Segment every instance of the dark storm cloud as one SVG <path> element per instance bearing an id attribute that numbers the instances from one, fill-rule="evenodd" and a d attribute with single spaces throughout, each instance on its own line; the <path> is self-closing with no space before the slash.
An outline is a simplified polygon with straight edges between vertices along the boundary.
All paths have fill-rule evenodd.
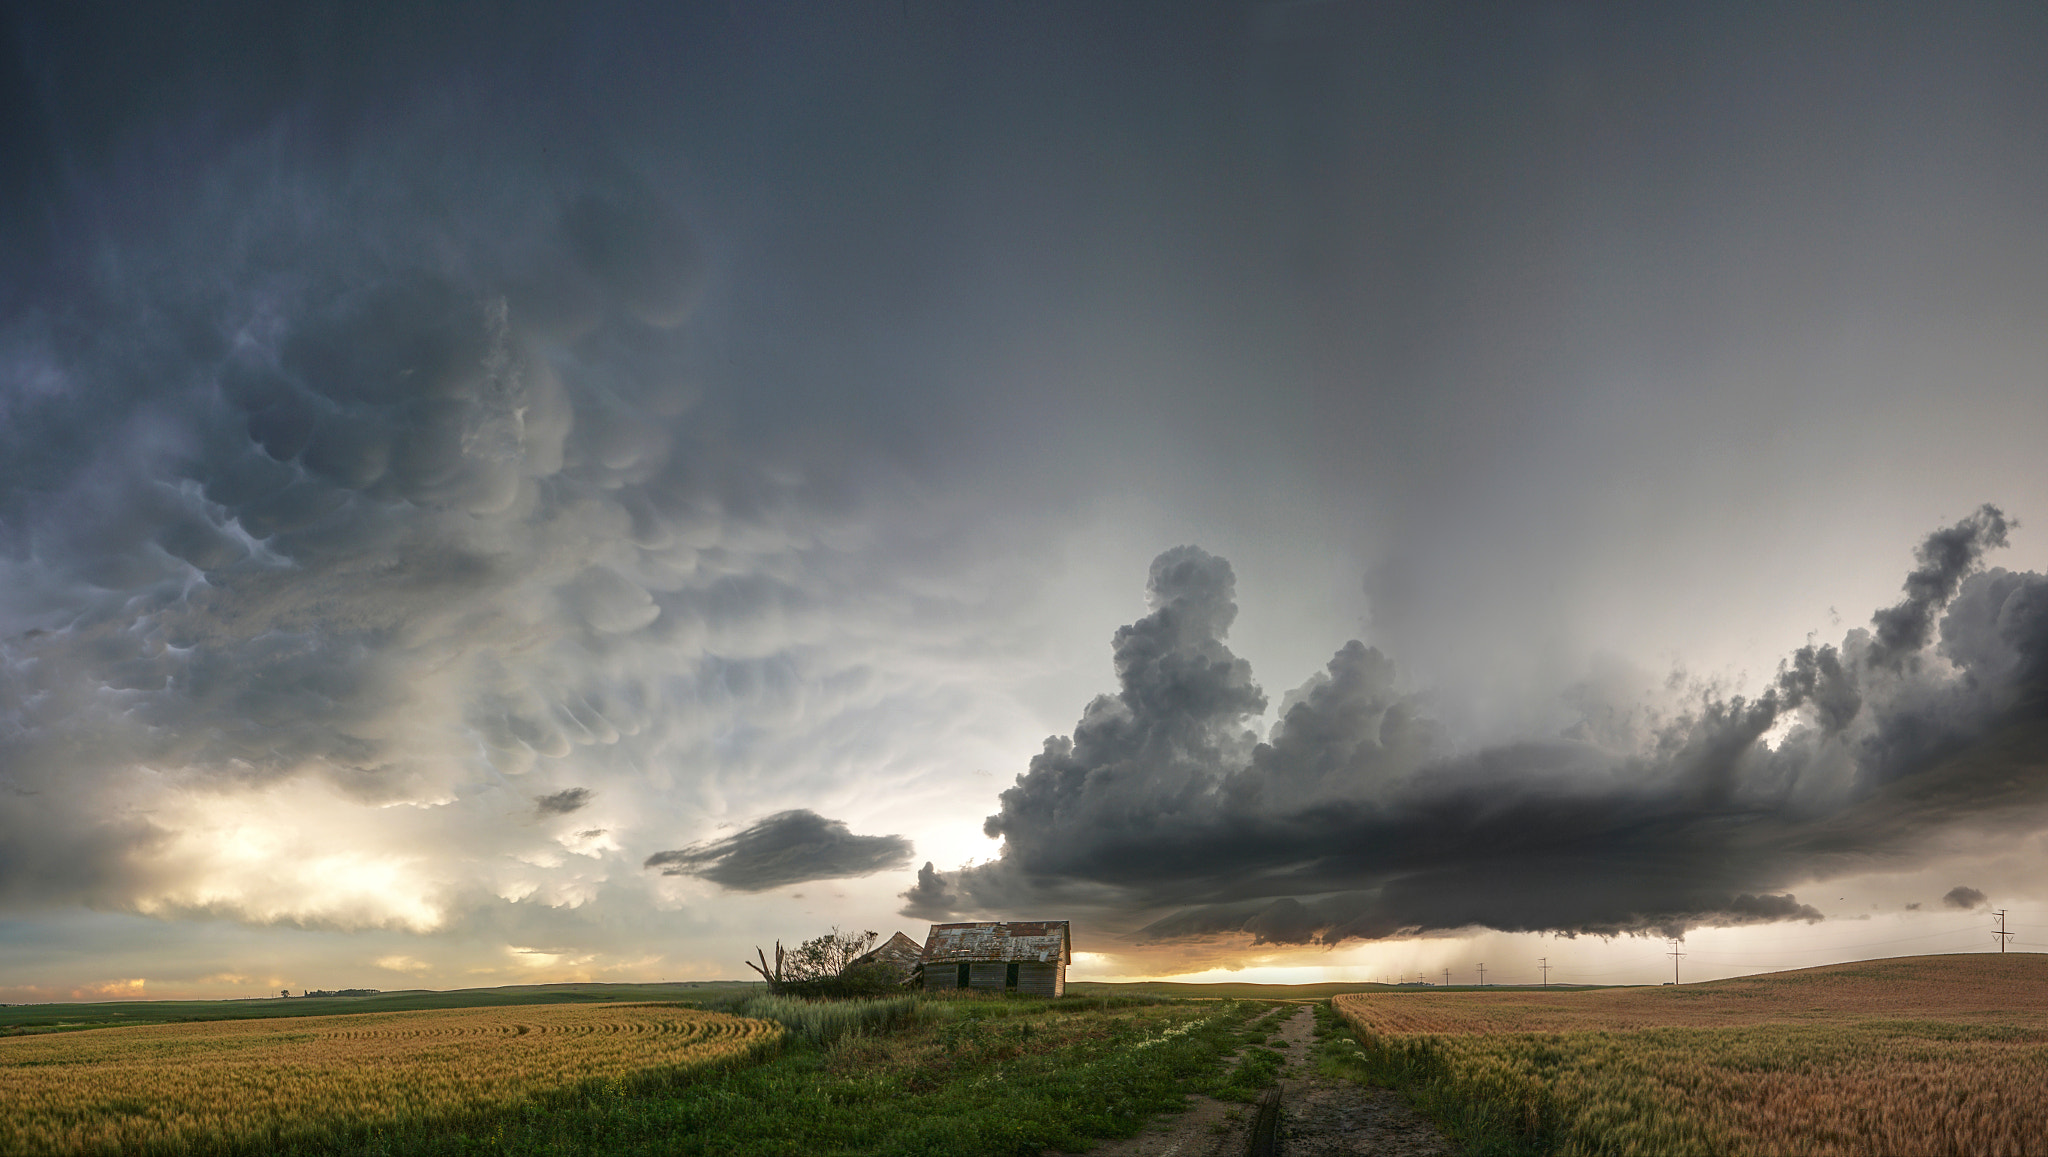
<path id="1" fill-rule="evenodd" d="M 937 910 L 1043 897 L 1212 925 L 1206 872 L 1237 925 L 1270 940 L 1406 920 L 1399 884 L 1446 872 L 1434 918 L 1536 919 L 1593 928 L 1782 910 L 1781 863 L 1851 862 L 1969 813 L 1969 791 L 1919 792 L 1931 762 L 1993 794 L 2029 735 L 2002 722 L 1996 692 L 2042 678 L 2044 618 L 2029 575 L 1975 575 L 1946 600 L 1955 556 L 1934 546 L 1884 637 L 1799 652 L 1767 705 L 1713 701 L 1638 749 L 1618 711 L 1577 739 L 1472 754 L 1452 679 L 1498 672 L 1511 700 L 1577 663 L 1537 637 L 1592 635 L 1630 655 L 1686 646 L 1637 633 L 1683 617 L 1693 638 L 1734 635 L 1735 615 L 1693 612 L 1703 590 L 1739 605 L 1776 559 L 1830 565 L 1808 533 L 1953 508 L 1981 493 L 2032 495 L 2044 257 L 2041 16 L 2036 7 L 1664 9 L 1610 21 L 1591 8 L 1372 4 L 1028 5 L 273 4 L 226 3 L 8 6 L 0 16 L 0 735 L 0 903 L 175 912 L 269 879 L 281 898 L 246 919 L 296 912 L 304 834 L 345 831 L 330 849 L 533 906 L 581 904 L 657 831 L 905 782 L 1009 721 L 1047 616 L 1028 595 L 1092 546 L 1224 535 L 1232 558 L 1348 591 L 1373 566 L 1373 635 L 1439 695 L 1428 720 L 1375 651 L 1347 647 L 1268 736 L 1250 733 L 1265 696 L 1226 647 L 1228 569 L 1191 551 L 1159 580 L 1181 609 L 1118 638 L 1120 678 L 1005 820 L 1016 863 L 978 875 L 920 874 L 919 896 Z M 1669 829 L 1674 882 L 1588 880 L 1586 911 L 1541 894 L 1501 914 L 1445 861 L 1549 823 L 1594 850 L 1628 842 L 1620 820 Z M 583 836 L 506 820 L 565 782 L 596 791 Z M 185 862 L 225 847 L 214 818 L 285 846 L 271 873 Z M 1712 861 L 1723 830 L 1769 832 L 1783 835 L 1739 871 Z M 1764 757 L 1755 738 L 1792 703 L 1814 730 Z M 1570 854 L 1533 847 L 1531 881 L 1577 881 Z M 1355 608 L 1288 600 L 1299 635 Z"/>
<path id="2" fill-rule="evenodd" d="M 1981 890 L 1965 886 L 1956 886 L 1943 896 L 1942 901 L 1946 907 L 1968 910 L 1984 905 L 1987 897 Z"/>
<path id="3" fill-rule="evenodd" d="M 798 809 L 771 815 L 734 835 L 648 856 L 643 867 L 661 869 L 664 875 L 702 877 L 733 891 L 758 892 L 808 881 L 863 876 L 907 865 L 913 850 L 910 841 L 895 835 L 873 836 L 854 835 L 844 822 L 828 819 L 808 810 Z"/>
<path id="4" fill-rule="evenodd" d="M 400 5 L 363 5 L 312 22 L 231 4 L 193 13 L 136 11 L 131 21 L 10 13 L 7 79 L 33 91 L 34 117 L 1 123 L 53 177 L 9 207 L 36 222 L 39 261 L 9 261 L 0 290 L 0 901 L 133 908 L 207 870 L 187 831 L 214 801 L 315 781 L 360 804 L 446 804 L 490 793 L 548 761 L 575 760 L 579 776 L 658 763 L 694 743 L 708 704 L 737 721 L 803 693 L 827 712 L 833 696 L 803 683 L 844 672 L 794 638 L 854 585 L 796 561 L 827 531 L 856 524 L 861 495 L 834 486 L 831 465 L 792 464 L 729 438 L 731 399 L 705 401 L 703 332 L 692 324 L 714 262 L 665 156 L 651 159 L 631 142 L 627 70 L 606 65 L 588 86 L 564 78 L 608 55 L 611 35 L 531 4 L 419 15 Z M 542 816 L 578 811 L 596 794 L 578 787 L 535 800 Z"/>
<path id="5" fill-rule="evenodd" d="M 1896 664 L 1926 646 L 1938 612 L 1955 594 L 1963 579 L 1977 569 L 1986 550 L 2007 545 L 2008 522 L 2000 511 L 1987 505 L 1973 516 L 1930 536 L 1915 552 L 1920 566 L 1907 576 L 1905 600 L 1872 616 L 1873 639 L 1867 657 L 1870 663 Z"/>
<path id="6" fill-rule="evenodd" d="M 584 260 L 560 227 L 525 234 L 522 252 L 429 246 L 442 223 L 418 211 L 388 214 L 342 199 L 326 205 L 320 228 L 264 217 L 283 207 L 259 204 L 242 224 L 244 250 L 184 281 L 170 268 L 115 286 L 68 315 L 34 314 L 16 326 L 10 356 L 37 362 L 57 383 L 46 393 L 15 394 L 6 434 L 4 681 L 15 711 L 2 743 L 20 809 L 76 808 L 102 772 L 141 763 L 192 770 L 193 783 L 256 784 L 310 771 L 371 802 L 445 792 L 447 762 L 465 745 L 444 721 L 457 713 L 504 771 L 644 728 L 651 684 L 620 655 L 662 630 L 655 593 L 686 599 L 690 564 L 662 546 L 678 522 L 695 523 L 706 546 L 722 538 L 717 493 L 675 462 L 678 434 L 659 391 L 635 393 L 594 345 L 563 345 L 562 303 L 531 307 L 518 295 L 521 270 L 558 261 L 577 276 L 593 333 L 657 350 L 662 339 L 646 320 L 669 322 L 693 269 L 678 265 L 666 290 L 636 272 Z M 613 231 L 650 230 L 657 246 L 674 228 L 652 212 L 620 210 Z M 556 629 L 553 606 L 568 606 L 581 632 Z M 544 220 L 555 194 L 538 184 L 530 194 Z M 381 244 L 412 254 L 374 255 Z"/>
<path id="7" fill-rule="evenodd" d="M 535 797 L 536 810 L 541 816 L 566 815 L 582 809 L 591 802 L 594 792 L 584 787 L 574 787 L 550 794 Z"/>
<path id="8" fill-rule="evenodd" d="M 1925 540 L 1904 601 L 1834 647 L 1801 649 L 1758 698 L 1703 696 L 1688 713 L 1632 747 L 1561 740 L 1447 753 L 1381 653 L 1352 641 L 1292 701 L 1265 743 L 1248 729 L 1265 698 L 1222 641 L 1234 615 L 1232 571 L 1222 560 L 1185 546 L 1161 556 L 1150 577 L 1151 614 L 1115 635 L 1120 692 L 1093 700 L 1070 737 L 1049 738 L 985 826 L 1005 843 L 1000 860 L 955 872 L 921 871 L 904 911 L 933 918 L 994 911 L 1052 898 L 1114 917 L 1154 913 L 1142 936 L 1157 939 L 1235 933 L 1263 942 L 1337 941 L 1471 927 L 1570 934 L 1683 933 L 1687 928 L 1823 918 L 1784 888 L 1797 882 L 1912 856 L 1928 836 L 1960 823 L 2042 821 L 2048 786 L 2038 769 L 2048 734 L 2041 687 L 2019 673 L 2039 670 L 2048 578 L 1977 569 L 1984 551 L 2004 543 L 2008 522 L 1990 506 Z M 1778 723 L 1790 725 L 1774 748 L 1763 737 Z"/>

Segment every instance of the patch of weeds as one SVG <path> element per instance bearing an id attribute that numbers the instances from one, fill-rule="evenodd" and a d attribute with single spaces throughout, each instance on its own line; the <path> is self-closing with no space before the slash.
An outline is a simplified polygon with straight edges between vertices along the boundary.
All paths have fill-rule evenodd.
<path id="1" fill-rule="evenodd" d="M 1260 1092 L 1274 1084 L 1286 1058 L 1284 1054 L 1262 1046 L 1254 1046 L 1246 1049 L 1224 1082 L 1213 1094 L 1217 1099 L 1250 1103 L 1257 1100 Z"/>

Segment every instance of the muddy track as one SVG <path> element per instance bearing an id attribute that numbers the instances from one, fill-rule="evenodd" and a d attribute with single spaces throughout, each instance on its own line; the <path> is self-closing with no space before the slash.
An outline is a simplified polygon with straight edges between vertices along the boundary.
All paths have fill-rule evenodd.
<path id="1" fill-rule="evenodd" d="M 1453 1157 L 1459 1150 L 1432 1125 L 1390 1090 L 1314 1074 L 1311 1052 L 1314 1026 L 1313 1009 L 1305 1006 L 1281 1028 L 1292 1061 L 1281 1078 L 1281 1122 L 1278 1152 L 1286 1157 L 1369 1154 L 1379 1157 Z"/>
<path id="2" fill-rule="evenodd" d="M 1277 1029 L 1288 1059 L 1280 1078 L 1281 1111 L 1277 1152 L 1285 1157 L 1368 1154 L 1377 1157 L 1453 1157 L 1457 1148 L 1392 1092 L 1316 1075 L 1313 1070 L 1313 1008 L 1304 1004 Z M 1244 1157 L 1258 1108 L 1190 1094 L 1186 1112 L 1163 1117 L 1138 1136 L 1102 1144 L 1088 1151 L 1092 1157 Z"/>

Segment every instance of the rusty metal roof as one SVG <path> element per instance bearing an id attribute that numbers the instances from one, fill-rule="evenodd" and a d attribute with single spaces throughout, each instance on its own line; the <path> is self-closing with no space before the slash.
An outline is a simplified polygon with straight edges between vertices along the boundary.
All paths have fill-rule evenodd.
<path id="1" fill-rule="evenodd" d="M 939 924 L 931 927 L 921 958 L 926 963 L 969 961 L 1057 961 L 1071 963 L 1069 921 L 1009 921 Z"/>

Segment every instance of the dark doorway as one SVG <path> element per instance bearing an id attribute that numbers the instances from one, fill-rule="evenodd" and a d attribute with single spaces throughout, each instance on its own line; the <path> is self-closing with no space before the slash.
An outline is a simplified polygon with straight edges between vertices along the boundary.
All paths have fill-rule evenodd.
<path id="1" fill-rule="evenodd" d="M 1019 983 L 1019 964 L 1015 962 L 1009 962 L 1006 968 L 1005 988 L 1009 990 L 1015 990 Z"/>
<path id="2" fill-rule="evenodd" d="M 958 965 L 957 976 L 957 987 L 963 989 L 970 988 L 970 964 L 963 962 Z"/>

